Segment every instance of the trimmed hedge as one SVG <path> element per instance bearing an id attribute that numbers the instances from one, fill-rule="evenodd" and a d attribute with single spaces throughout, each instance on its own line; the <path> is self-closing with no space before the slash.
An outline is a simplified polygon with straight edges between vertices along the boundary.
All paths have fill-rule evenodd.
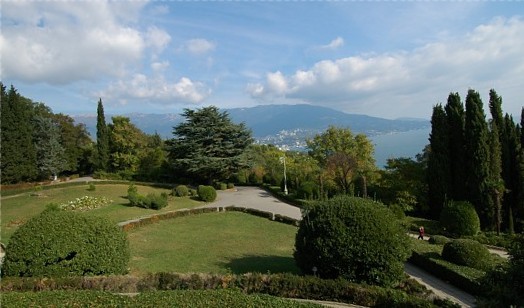
<path id="1" fill-rule="evenodd" d="M 178 186 L 174 188 L 173 192 L 173 196 L 174 195 L 178 197 L 185 197 L 189 195 L 189 188 L 185 185 L 178 185 Z"/>
<path id="2" fill-rule="evenodd" d="M 127 272 L 127 266 L 130 256 L 129 245 L 125 234 L 109 220 L 100 217 L 88 216 L 74 212 L 57 210 L 50 208 L 34 217 L 15 231 L 8 245 L 1 275 L 8 276 L 43 276 L 47 277 L 85 275 L 122 274 Z"/>
<path id="3" fill-rule="evenodd" d="M 491 266 L 491 256 L 488 249 L 477 241 L 466 239 L 456 239 L 445 244 L 443 248 L 442 255 L 443 259 L 456 264 L 470 267 L 482 270 L 488 270 Z"/>
<path id="4" fill-rule="evenodd" d="M 295 251 L 294 256 L 297 264 L 305 274 L 317 274 L 323 278 L 343 278 L 353 281 L 385 286 L 392 285 L 402 277 L 404 270 L 404 262 L 410 255 L 409 239 L 400 223 L 384 205 L 367 199 L 344 196 L 339 196 L 327 201 L 319 202 L 309 208 L 300 223 L 295 242 Z"/>
<path id="5" fill-rule="evenodd" d="M 447 232 L 459 237 L 464 236 L 472 236 L 477 234 L 480 230 L 480 220 L 473 205 L 466 201 L 451 201 L 446 204 L 442 210 L 440 218 L 440 222 Z"/>
<path id="6" fill-rule="evenodd" d="M 433 235 L 429 238 L 428 242 L 431 244 L 439 245 L 443 245 L 451 241 L 448 237 L 440 235 Z"/>
<path id="7" fill-rule="evenodd" d="M 217 196 L 217 194 L 215 188 L 211 186 L 201 185 L 199 185 L 198 188 L 197 192 L 200 199 L 205 202 L 211 202 L 215 200 Z"/>
<path id="8" fill-rule="evenodd" d="M 25 291 L 80 290 L 94 290 L 124 293 L 146 292 L 161 290 L 169 291 L 174 290 L 212 290 L 229 289 L 238 290 L 247 294 L 266 294 L 279 297 L 337 301 L 371 307 L 432 307 L 436 304 L 446 307 L 453 306 L 449 302 L 438 300 L 431 300 L 424 297 L 417 297 L 398 290 L 373 286 L 355 284 L 342 279 L 332 280 L 326 280 L 311 276 L 304 277 L 288 274 L 256 274 L 231 275 L 156 273 L 140 277 L 125 276 L 52 278 L 48 279 L 22 278 L 9 278 L 2 281 L 2 292 Z M 424 293 L 419 296 L 428 296 Z"/>

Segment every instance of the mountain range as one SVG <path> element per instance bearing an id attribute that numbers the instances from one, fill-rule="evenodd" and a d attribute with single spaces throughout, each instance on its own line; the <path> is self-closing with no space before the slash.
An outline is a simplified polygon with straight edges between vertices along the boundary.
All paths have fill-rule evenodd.
<path id="1" fill-rule="evenodd" d="M 370 136 L 428 128 L 430 124 L 429 120 L 408 118 L 393 120 L 356 114 L 350 114 L 324 107 L 304 104 L 296 105 L 263 105 L 247 108 L 224 109 L 229 115 L 232 121 L 236 123 L 243 123 L 252 130 L 253 136 L 256 140 L 262 140 L 274 138 L 280 135 L 299 135 L 299 137 L 309 137 L 325 130 L 331 125 L 341 127 L 348 127 L 355 133 L 363 133 Z M 133 113 L 122 115 L 130 118 L 131 122 L 146 133 L 151 134 L 156 132 L 164 138 L 172 138 L 172 129 L 184 119 L 180 114 L 155 114 Z M 92 137 L 96 136 L 96 115 L 78 115 L 73 117 L 76 123 L 84 123 Z M 112 115 L 105 115 L 108 122 Z"/>

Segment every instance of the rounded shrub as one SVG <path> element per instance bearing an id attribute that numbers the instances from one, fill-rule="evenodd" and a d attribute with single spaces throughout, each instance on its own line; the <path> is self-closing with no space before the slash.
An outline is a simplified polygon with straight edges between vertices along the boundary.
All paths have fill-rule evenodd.
<path id="1" fill-rule="evenodd" d="M 339 196 L 327 201 L 317 202 L 307 208 L 296 236 L 294 257 L 299 268 L 306 274 L 316 274 L 323 278 L 336 278 L 340 277 L 352 281 L 387 286 L 396 282 L 403 276 L 404 268 L 404 262 L 410 255 L 409 239 L 399 222 L 385 206 L 367 199 L 344 196 Z"/>
<path id="2" fill-rule="evenodd" d="M 201 185 L 197 187 L 199 188 L 198 189 L 197 192 L 200 199 L 205 202 L 211 202 L 215 200 L 217 196 L 217 194 L 215 188 L 211 186 Z"/>
<path id="3" fill-rule="evenodd" d="M 222 182 L 220 183 L 219 184 L 219 189 L 222 190 L 226 190 L 227 188 L 227 184 Z"/>
<path id="4" fill-rule="evenodd" d="M 473 205 L 466 201 L 451 201 L 446 204 L 442 210 L 440 217 L 441 224 L 447 232 L 457 236 L 472 236 L 477 234 L 480 230 L 480 220 Z"/>
<path id="5" fill-rule="evenodd" d="M 227 184 L 227 189 L 233 189 L 235 187 L 234 183 L 230 182 L 228 183 Z"/>
<path id="6" fill-rule="evenodd" d="M 173 196 L 174 195 L 180 197 L 185 197 L 189 195 L 189 188 L 185 185 L 179 185 L 174 188 Z"/>
<path id="7" fill-rule="evenodd" d="M 452 240 L 447 237 L 442 235 L 433 235 L 429 238 L 428 242 L 431 244 L 439 245 L 443 245 L 451 241 Z"/>
<path id="8" fill-rule="evenodd" d="M 130 256 L 129 245 L 125 233 L 112 222 L 101 217 L 87 216 L 83 214 L 69 211 L 63 211 L 49 208 L 40 214 L 34 217 L 15 231 L 8 245 L 3 267 L 3 275 L 8 276 L 33 277 L 51 277 L 120 274 L 125 274 Z"/>
<path id="9" fill-rule="evenodd" d="M 442 258 L 450 262 L 482 270 L 487 270 L 491 265 L 491 256 L 489 250 L 483 245 L 476 241 L 468 239 L 456 239 L 445 244 L 442 251 Z"/>

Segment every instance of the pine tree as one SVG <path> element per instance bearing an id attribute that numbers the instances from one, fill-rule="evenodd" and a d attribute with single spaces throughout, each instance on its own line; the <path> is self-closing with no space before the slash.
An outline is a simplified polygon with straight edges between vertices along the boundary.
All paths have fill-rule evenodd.
<path id="1" fill-rule="evenodd" d="M 466 196 L 466 190 L 465 181 L 466 177 L 465 170 L 464 124 L 464 107 L 458 93 L 450 93 L 445 108 L 447 120 L 449 144 L 448 151 L 449 158 L 448 156 L 450 174 L 449 199 L 458 200 L 465 200 Z"/>
<path id="2" fill-rule="evenodd" d="M 97 161 L 98 169 L 104 171 L 108 171 L 109 167 L 109 133 L 105 119 L 103 104 L 100 98 L 98 102 L 97 113 Z"/>
<path id="3" fill-rule="evenodd" d="M 488 185 L 489 173 L 489 133 L 482 102 L 479 93 L 470 89 L 466 98 L 465 135 L 465 140 L 466 158 L 465 162 L 467 175 L 466 184 L 468 195 L 468 200 L 475 205 L 478 214 L 483 228 L 488 228 L 491 224 L 493 220 L 491 216 L 493 212 L 490 206 L 490 197 Z"/>
<path id="4" fill-rule="evenodd" d="M 31 101 L 21 96 L 12 85 L 7 93 L 5 86 L 0 83 L 1 91 L 1 140 L 2 144 L 0 169 L 2 173 L 1 183 L 15 183 L 35 180 L 37 175 L 35 149 L 32 140 L 32 136 L 33 132 L 31 122 L 33 111 L 33 105 Z"/>
<path id="5" fill-rule="evenodd" d="M 434 108 L 431 120 L 432 128 L 429 139 L 430 143 L 430 150 L 428 160 L 428 200 L 432 217 L 438 219 L 443 206 L 446 201 L 449 188 L 450 179 L 449 160 L 449 143 L 447 121 L 445 112 L 441 104 L 437 104 Z"/>
<path id="6" fill-rule="evenodd" d="M 45 117 L 41 115 L 36 115 L 33 119 L 34 134 L 33 139 L 36 151 L 37 159 L 37 165 L 41 178 L 46 178 L 51 175 L 55 177 L 66 168 L 65 150 L 61 144 L 60 135 L 60 129 L 57 123 L 53 122 L 52 118 Z"/>

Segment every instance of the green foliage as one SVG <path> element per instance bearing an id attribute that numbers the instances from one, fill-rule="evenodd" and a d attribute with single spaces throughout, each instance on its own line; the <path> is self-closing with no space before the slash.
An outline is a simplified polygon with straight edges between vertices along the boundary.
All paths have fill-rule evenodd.
<path id="1" fill-rule="evenodd" d="M 130 256 L 129 245 L 125 234 L 118 227 L 108 220 L 98 217 L 87 216 L 69 211 L 59 211 L 48 209 L 30 220 L 15 231 L 8 245 L 2 274 L 6 276 L 42 276 L 49 277 L 58 276 L 94 275 L 123 274 L 127 272 L 127 266 Z"/>
<path id="2" fill-rule="evenodd" d="M 451 234 L 457 236 L 476 235 L 480 230 L 480 222 L 476 211 L 473 205 L 466 201 L 449 201 L 441 212 L 440 221 L 444 229 Z"/>
<path id="3" fill-rule="evenodd" d="M 489 250 L 484 246 L 476 241 L 467 239 L 457 239 L 449 242 L 444 245 L 442 253 L 442 257 L 443 259 L 456 264 L 483 270 L 489 269 L 491 266 Z"/>
<path id="4" fill-rule="evenodd" d="M 447 237 L 442 235 L 433 235 L 429 238 L 428 242 L 431 244 L 439 245 L 443 245 L 450 242 L 452 240 Z"/>
<path id="5" fill-rule="evenodd" d="M 220 112 L 217 107 L 212 106 L 196 110 L 185 109 L 183 114 L 185 120 L 174 128 L 174 138 L 167 142 L 170 158 L 177 169 L 188 174 L 201 181 L 212 179 L 225 180 L 247 164 L 242 159 L 242 155 L 247 147 L 252 143 L 251 133 L 244 124 L 233 124 L 226 112 Z"/>
<path id="6" fill-rule="evenodd" d="M 168 202 L 168 197 L 167 193 L 163 193 L 159 194 L 150 193 L 145 196 L 141 195 L 136 191 L 136 187 L 132 184 L 128 189 L 128 193 L 127 197 L 129 201 L 131 206 L 135 206 L 144 208 L 149 209 L 153 209 L 158 210 L 163 208 L 167 206 Z"/>
<path id="7" fill-rule="evenodd" d="M 344 196 L 340 196 L 330 200 L 317 203 L 306 210 L 306 214 L 300 224 L 295 243 L 295 259 L 298 265 L 304 273 L 311 274 L 315 266 L 318 276 L 325 278 L 335 278 L 340 277 L 353 281 L 363 282 L 380 285 L 390 285 L 397 281 L 403 272 L 403 263 L 409 255 L 409 242 L 404 230 L 399 222 L 387 208 L 381 204 L 365 199 Z"/>
<path id="8" fill-rule="evenodd" d="M 465 142 L 465 117 L 464 106 L 458 93 L 450 93 L 445 108 L 447 124 L 447 130 L 449 146 L 448 147 L 448 155 L 450 182 L 448 186 L 447 198 L 454 200 L 465 200 L 467 194 L 466 185 L 464 179 L 466 178 L 465 161 L 465 150 L 464 146 Z"/>
<path id="9" fill-rule="evenodd" d="M 117 172 L 125 171 L 133 174 L 137 172 L 140 164 L 141 157 L 142 157 L 147 145 L 147 135 L 144 133 L 132 123 L 128 117 L 116 116 L 112 118 L 112 124 L 108 125 L 110 136 L 110 152 L 109 157 L 110 165 L 110 169 Z"/>
<path id="10" fill-rule="evenodd" d="M 304 181 L 306 182 L 302 182 L 297 191 L 297 196 L 300 200 L 301 199 L 311 200 L 318 196 L 318 189 L 317 185 L 313 182 L 309 181 Z"/>
<path id="11" fill-rule="evenodd" d="M 391 204 L 393 205 L 389 205 L 388 207 L 396 218 L 399 219 L 404 219 L 406 216 L 404 210 L 400 205 L 396 204 Z"/>
<path id="12" fill-rule="evenodd" d="M 96 187 L 94 183 L 89 183 L 89 186 L 87 190 L 90 191 L 95 191 L 96 189 Z"/>
<path id="13" fill-rule="evenodd" d="M 110 137 L 109 130 L 106 123 L 104 111 L 103 104 L 101 99 L 99 99 L 97 107 L 97 169 L 103 171 L 109 171 L 109 157 Z"/>
<path id="14" fill-rule="evenodd" d="M 200 199 L 205 202 L 211 202 L 215 200 L 217 196 L 217 194 L 215 188 L 211 186 L 201 185 L 199 185 L 198 188 L 197 192 Z"/>
<path id="15" fill-rule="evenodd" d="M 36 151 L 37 167 L 41 178 L 47 178 L 52 175 L 54 176 L 58 175 L 62 171 L 63 171 L 66 164 L 65 155 L 65 151 L 61 144 L 60 130 L 57 124 L 50 118 L 40 115 L 36 115 L 33 119 L 33 140 Z"/>
<path id="16" fill-rule="evenodd" d="M 185 197 L 189 195 L 189 188 L 185 185 L 179 185 L 175 187 L 173 191 L 173 195 L 180 197 Z"/>
<path id="17" fill-rule="evenodd" d="M 128 195 L 137 194 L 138 192 L 137 188 L 134 184 L 130 184 L 127 191 Z"/>
<path id="18" fill-rule="evenodd" d="M 449 146 L 449 140 L 446 114 L 441 104 L 434 106 L 431 120 L 432 128 L 429 139 L 431 151 L 429 152 L 428 163 L 428 200 L 432 218 L 438 218 L 446 200 L 446 197 L 449 191 L 450 179 Z"/>
<path id="19" fill-rule="evenodd" d="M 235 187 L 234 183 L 230 182 L 228 183 L 227 184 L 227 189 L 233 189 Z"/>

